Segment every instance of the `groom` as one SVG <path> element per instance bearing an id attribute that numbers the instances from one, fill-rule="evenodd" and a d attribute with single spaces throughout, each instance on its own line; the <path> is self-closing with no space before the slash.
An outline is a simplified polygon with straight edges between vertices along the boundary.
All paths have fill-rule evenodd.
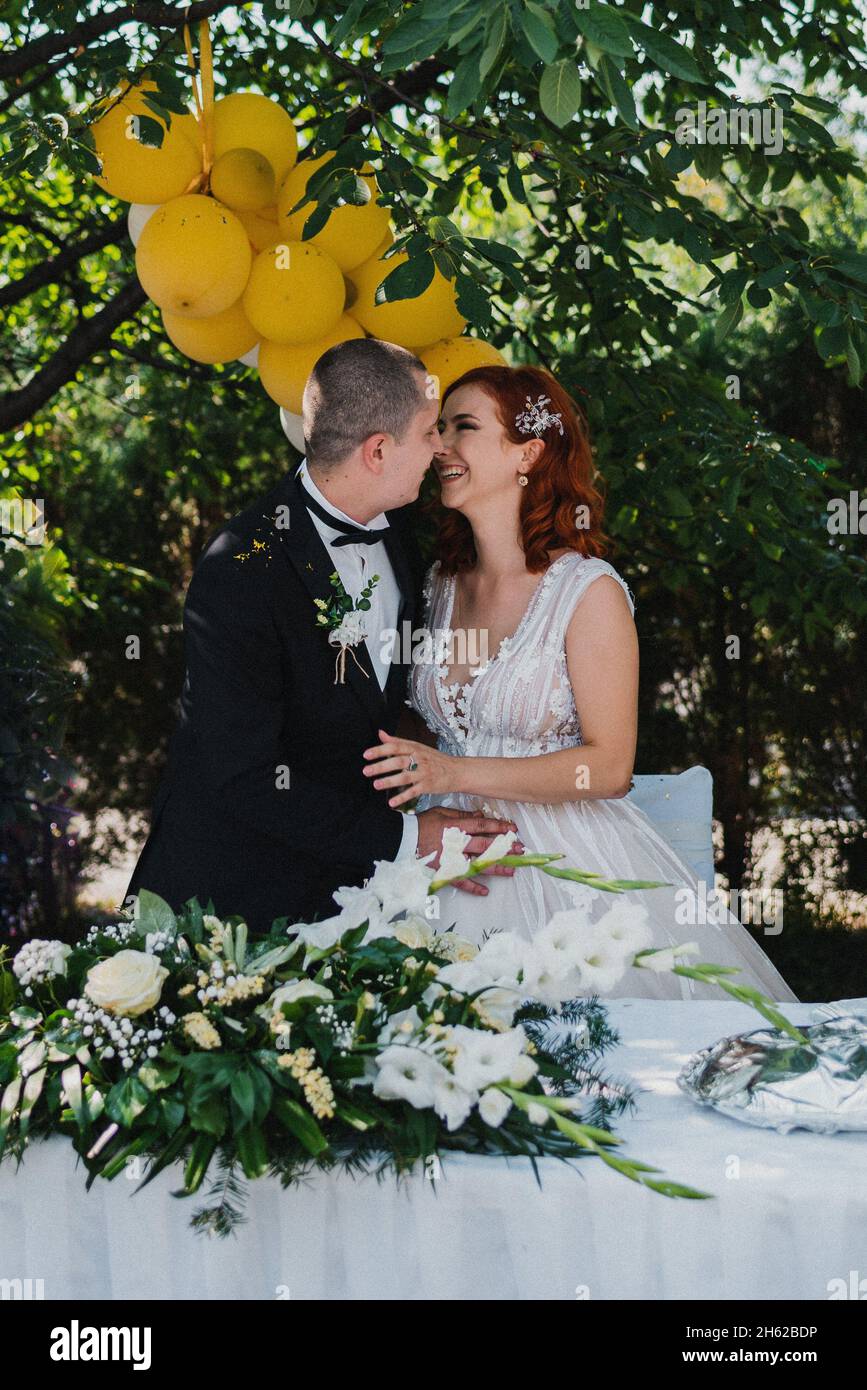
<path id="1" fill-rule="evenodd" d="M 475 837 L 467 849 L 477 854 L 512 823 L 435 808 L 414 817 L 393 809 L 362 773 L 364 749 L 379 741 L 379 728 L 394 731 L 405 701 L 407 669 L 387 634 L 414 622 L 416 589 L 401 510 L 416 498 L 437 444 L 439 401 L 428 396 L 426 369 L 420 360 L 395 344 L 361 338 L 330 348 L 317 362 L 303 395 L 303 424 L 308 454 L 297 474 L 287 473 L 271 492 L 229 522 L 209 543 L 191 579 L 184 611 L 186 674 L 167 772 L 157 794 L 150 833 L 126 894 L 149 888 L 177 908 L 193 895 L 223 916 L 239 913 L 253 930 L 266 931 L 277 916 L 300 922 L 334 915 L 334 889 L 363 883 L 377 860 L 439 852 L 445 825 L 457 825 Z M 364 616 L 367 637 L 341 653 L 318 618 L 336 594 L 329 578 L 335 573 L 353 603 L 377 575 Z M 487 891 L 473 879 L 467 891 Z"/>

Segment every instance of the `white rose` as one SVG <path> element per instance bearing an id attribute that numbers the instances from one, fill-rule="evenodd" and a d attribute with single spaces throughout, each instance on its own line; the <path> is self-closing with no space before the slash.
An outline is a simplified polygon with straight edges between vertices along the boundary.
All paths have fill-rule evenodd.
<path id="1" fill-rule="evenodd" d="M 395 924 L 394 935 L 401 944 L 413 949 L 423 948 L 430 949 L 434 943 L 434 932 L 425 921 L 417 917 L 412 917 Z"/>
<path id="2" fill-rule="evenodd" d="M 283 1004 L 291 1004 L 306 998 L 313 998 L 323 1001 L 330 1001 L 334 997 L 331 991 L 317 982 L 303 978 L 284 984 L 274 991 L 264 1006 L 270 1013 L 280 1013 Z"/>
<path id="3" fill-rule="evenodd" d="M 136 1016 L 156 1006 L 159 1000 L 163 981 L 169 973 L 156 957 L 140 951 L 125 949 L 91 967 L 83 990 L 93 1002 L 111 1014 Z"/>

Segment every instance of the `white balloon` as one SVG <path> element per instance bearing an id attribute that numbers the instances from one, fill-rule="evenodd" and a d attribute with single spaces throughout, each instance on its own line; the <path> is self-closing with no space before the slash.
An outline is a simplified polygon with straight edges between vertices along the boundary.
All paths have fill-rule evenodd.
<path id="1" fill-rule="evenodd" d="M 137 246 L 143 229 L 147 222 L 160 205 L 152 205 L 131 203 L 128 212 L 127 221 L 129 234 L 133 245 Z"/>
<path id="2" fill-rule="evenodd" d="M 258 367 L 259 353 L 261 344 L 257 343 L 237 360 L 243 364 L 252 367 Z"/>
<path id="3" fill-rule="evenodd" d="M 301 416 L 290 412 L 281 407 L 280 412 L 281 425 L 287 438 L 302 454 L 306 453 L 306 444 L 303 431 L 303 421 Z"/>

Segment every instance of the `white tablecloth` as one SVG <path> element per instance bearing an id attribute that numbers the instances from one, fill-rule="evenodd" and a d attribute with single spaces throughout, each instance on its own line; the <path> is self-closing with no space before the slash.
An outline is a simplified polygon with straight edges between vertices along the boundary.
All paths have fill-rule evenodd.
<path id="1" fill-rule="evenodd" d="M 609 1074 L 633 1081 L 642 1090 L 636 1115 L 619 1120 L 625 1152 L 662 1167 L 666 1176 L 716 1194 L 710 1202 L 671 1200 L 636 1186 L 592 1158 L 570 1167 L 551 1159 L 540 1162 L 541 1190 L 527 1161 L 457 1155 L 444 1160 L 440 1182 L 415 1175 L 398 1188 L 393 1180 L 319 1173 L 302 1187 L 283 1190 L 277 1180 L 262 1179 L 250 1186 L 246 1225 L 225 1241 L 196 1235 L 186 1225 L 201 1198 L 175 1199 L 180 1171 L 161 1175 L 138 1195 L 125 1177 L 84 1189 L 85 1175 L 64 1140 L 35 1144 L 19 1171 L 6 1160 L 0 1168 L 0 1279 L 42 1280 L 45 1299 L 555 1300 L 594 1299 L 828 1299 L 830 1290 L 867 1278 L 867 1143 L 861 1134 L 827 1136 L 757 1130 L 696 1106 L 676 1088 L 675 1075 L 688 1054 L 724 1035 L 762 1025 L 754 1011 L 733 1002 L 617 1000 L 608 1005 L 622 1044 L 607 1055 Z M 793 1004 L 790 1017 L 810 1022 L 811 1007 Z"/>

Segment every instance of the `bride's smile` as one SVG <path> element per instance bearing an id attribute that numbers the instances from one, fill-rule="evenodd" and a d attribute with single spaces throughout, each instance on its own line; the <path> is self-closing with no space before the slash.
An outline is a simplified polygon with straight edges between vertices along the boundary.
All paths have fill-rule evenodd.
<path id="1" fill-rule="evenodd" d="M 449 394 L 441 415 L 439 444 L 435 450 L 434 467 L 440 483 L 442 504 L 475 519 L 483 510 L 490 515 L 492 507 L 496 507 L 497 525 L 513 518 L 509 525 L 510 534 L 514 531 L 515 551 L 518 555 L 516 480 L 525 473 L 545 447 L 540 439 L 517 444 L 508 438 L 491 396 L 478 386 L 468 385 L 456 389 Z"/>

